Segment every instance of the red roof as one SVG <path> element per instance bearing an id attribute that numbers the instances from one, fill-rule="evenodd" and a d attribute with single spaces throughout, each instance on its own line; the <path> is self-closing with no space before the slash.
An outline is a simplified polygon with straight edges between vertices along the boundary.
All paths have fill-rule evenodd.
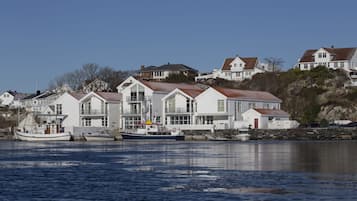
<path id="1" fill-rule="evenodd" d="M 194 98 L 200 94 L 205 90 L 202 89 L 179 89 L 182 91 L 193 98 Z"/>
<path id="2" fill-rule="evenodd" d="M 241 60 L 245 62 L 244 70 L 245 69 L 254 69 L 256 67 L 258 60 L 258 58 L 256 57 L 239 57 Z M 231 70 L 231 64 L 235 58 L 226 58 L 221 69 L 223 70 L 227 70 L 227 71 Z"/>
<path id="3" fill-rule="evenodd" d="M 245 65 L 244 69 L 254 69 L 256 67 L 258 59 L 257 57 L 247 57 L 243 58 L 239 58 L 241 59 L 247 64 Z"/>
<path id="4" fill-rule="evenodd" d="M 288 113 L 282 110 L 274 109 L 264 109 L 254 108 L 254 110 L 263 115 L 276 116 L 291 116 Z"/>
<path id="5" fill-rule="evenodd" d="M 112 92 L 93 92 L 95 93 L 107 101 L 121 101 L 122 99 L 122 95 L 118 93 Z"/>
<path id="6" fill-rule="evenodd" d="M 333 57 L 331 61 L 347 60 L 351 59 L 353 55 L 356 50 L 356 48 L 322 48 L 324 49 L 328 52 L 333 55 Z M 317 49 L 308 49 L 310 50 L 306 50 L 300 60 L 300 62 L 314 62 L 313 54 L 317 51 L 319 50 Z"/>
<path id="7" fill-rule="evenodd" d="M 229 98 L 241 99 L 248 100 L 260 100 L 265 101 L 282 102 L 281 99 L 280 99 L 268 92 L 262 91 L 255 91 L 245 90 L 233 89 L 218 87 L 212 87 L 216 90 L 224 95 Z"/>
<path id="8" fill-rule="evenodd" d="M 86 95 L 85 93 L 77 92 L 70 92 L 69 94 L 76 99 L 79 100 Z"/>
<path id="9" fill-rule="evenodd" d="M 174 83 L 156 82 L 140 80 L 141 84 L 142 83 L 154 91 L 166 92 L 170 92 L 175 89 L 178 88 L 182 90 L 183 89 L 189 89 L 196 90 L 200 90 L 201 88 L 194 84 L 178 83 Z"/>
<path id="10" fill-rule="evenodd" d="M 233 62 L 234 58 L 226 58 L 223 64 L 222 69 L 223 70 L 228 70 L 229 71 L 231 67 L 230 63 L 231 64 Z"/>

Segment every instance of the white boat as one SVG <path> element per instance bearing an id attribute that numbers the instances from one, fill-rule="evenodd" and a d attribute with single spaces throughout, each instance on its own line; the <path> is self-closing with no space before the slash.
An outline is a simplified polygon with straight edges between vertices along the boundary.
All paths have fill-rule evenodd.
<path id="1" fill-rule="evenodd" d="M 174 130 L 169 130 L 158 125 L 154 124 L 146 124 L 144 128 L 139 128 L 133 131 L 126 131 L 121 134 L 123 139 L 169 139 L 180 140 L 184 140 L 184 134 L 179 130 L 178 129 Z"/>
<path id="2" fill-rule="evenodd" d="M 114 141 L 115 138 L 111 134 L 103 132 L 99 132 L 95 133 L 87 133 L 83 134 L 83 138 L 84 137 L 86 141 Z"/>
<path id="3" fill-rule="evenodd" d="M 245 128 L 241 128 L 243 129 L 239 129 L 239 134 L 235 136 L 236 139 L 240 141 L 246 141 L 250 140 L 250 134 L 248 133 L 249 131 L 249 129 Z"/>
<path id="4" fill-rule="evenodd" d="M 38 133 L 24 132 L 16 131 L 16 139 L 23 141 L 68 141 L 72 138 L 71 137 L 70 133 L 52 133 L 50 134 Z"/>

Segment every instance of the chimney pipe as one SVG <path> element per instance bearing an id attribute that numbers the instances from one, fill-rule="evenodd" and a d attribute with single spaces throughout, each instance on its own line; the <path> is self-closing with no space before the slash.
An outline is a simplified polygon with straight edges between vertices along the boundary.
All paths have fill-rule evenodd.
<path id="1" fill-rule="evenodd" d="M 141 65 L 140 68 L 142 71 L 145 67 L 145 65 Z"/>

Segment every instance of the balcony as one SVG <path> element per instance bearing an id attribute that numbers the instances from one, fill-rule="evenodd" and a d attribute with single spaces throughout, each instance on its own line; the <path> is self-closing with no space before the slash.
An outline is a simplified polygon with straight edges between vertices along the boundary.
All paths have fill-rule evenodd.
<path id="1" fill-rule="evenodd" d="M 107 115 L 107 111 L 105 110 L 98 110 L 92 109 L 90 110 L 81 110 L 80 113 L 81 116 L 105 116 Z"/>
<path id="2" fill-rule="evenodd" d="M 147 96 L 127 96 L 126 99 L 127 102 L 142 102 L 146 101 L 151 100 L 151 97 Z"/>
<path id="3" fill-rule="evenodd" d="M 192 112 L 192 111 L 186 109 L 188 108 L 165 108 L 165 113 L 170 114 L 188 114 Z"/>
<path id="4" fill-rule="evenodd" d="M 139 110 L 124 110 L 123 112 L 123 116 L 141 116 L 141 111 Z"/>

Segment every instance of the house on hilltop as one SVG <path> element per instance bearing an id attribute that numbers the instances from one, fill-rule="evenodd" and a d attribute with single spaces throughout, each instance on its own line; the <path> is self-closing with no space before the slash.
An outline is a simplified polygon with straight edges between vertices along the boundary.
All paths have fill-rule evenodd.
<path id="1" fill-rule="evenodd" d="M 195 78 L 196 81 L 203 80 L 220 78 L 223 79 L 235 81 L 241 81 L 245 79 L 251 79 L 253 75 L 264 72 L 269 71 L 268 65 L 260 62 L 259 61 L 257 57 L 241 57 L 237 56 L 233 58 L 226 58 L 223 63 L 222 67 L 219 69 L 214 69 L 212 73 L 205 75 L 200 75 L 196 77 Z"/>
<path id="2" fill-rule="evenodd" d="M 357 86 L 357 48 L 354 47 L 350 48 L 337 48 L 333 47 L 328 48 L 322 47 L 318 49 L 312 49 L 306 50 L 295 66 L 301 70 L 310 70 L 318 66 L 324 66 L 331 69 L 340 69 L 345 71 L 348 75 L 351 81 L 352 86 Z"/>
<path id="3" fill-rule="evenodd" d="M 169 75 L 176 74 L 180 74 L 180 73 L 188 77 L 192 76 L 192 77 L 196 76 L 198 72 L 197 70 L 183 64 L 171 64 L 169 63 L 164 65 L 158 66 L 147 66 L 149 67 L 141 66 L 141 68 L 139 74 L 139 78 L 144 80 L 159 81 L 165 80 Z"/>

